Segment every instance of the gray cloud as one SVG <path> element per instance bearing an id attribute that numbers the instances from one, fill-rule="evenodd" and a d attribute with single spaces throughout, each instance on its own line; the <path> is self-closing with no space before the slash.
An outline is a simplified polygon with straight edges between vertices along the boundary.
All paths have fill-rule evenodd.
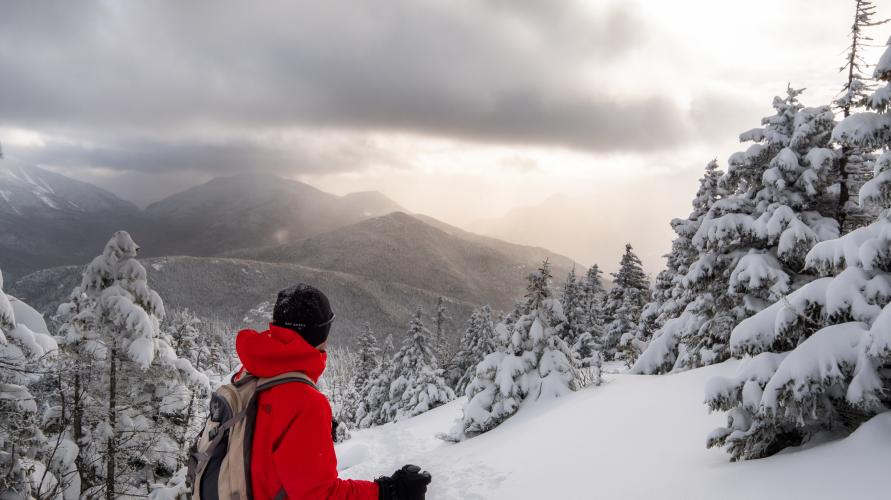
<path id="1" fill-rule="evenodd" d="M 273 148 L 262 154 L 243 144 L 180 144 L 202 130 L 224 131 L 246 128 L 304 127 L 361 131 L 403 131 L 473 140 L 562 146 L 591 151 L 611 151 L 672 148 L 693 138 L 684 112 L 661 96 L 620 99 L 579 86 L 578 67 L 588 62 L 607 66 L 644 42 L 644 28 L 627 2 L 602 8 L 594 15 L 574 9 L 570 3 L 531 1 L 448 2 L 406 1 L 384 2 L 264 2 L 204 1 L 183 3 L 87 2 L 75 9 L 65 2 L 15 2 L 5 5 L 0 19 L 0 124 L 89 138 L 117 133 L 136 137 L 135 144 L 106 144 L 77 155 L 124 168 L 159 168 L 162 161 L 194 167 L 253 159 L 275 166 L 289 163 L 289 158 Z M 136 146 L 151 140 L 157 141 L 149 158 L 135 158 L 145 150 Z M 50 149 L 46 156 L 61 157 Z"/>
<path id="2" fill-rule="evenodd" d="M 99 169 L 160 174 L 181 173 L 212 173 L 216 175 L 234 174 L 252 168 L 280 174 L 305 173 L 333 173 L 356 170 L 372 164 L 385 164 L 391 167 L 407 167 L 400 158 L 372 143 L 359 141 L 349 142 L 319 150 L 298 141 L 285 144 L 271 144 L 265 141 L 244 139 L 215 142 L 199 140 L 180 141 L 172 140 L 139 140 L 111 141 L 100 146 L 86 146 L 76 142 L 50 142 L 37 147 L 18 149 L 18 156 L 25 161 L 75 169 Z"/>

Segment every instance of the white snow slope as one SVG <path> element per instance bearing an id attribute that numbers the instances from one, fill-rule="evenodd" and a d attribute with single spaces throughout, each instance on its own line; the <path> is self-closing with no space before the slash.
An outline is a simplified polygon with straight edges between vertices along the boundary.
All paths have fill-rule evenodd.
<path id="1" fill-rule="evenodd" d="M 409 420 L 353 433 L 353 439 L 336 447 L 342 477 L 369 479 L 390 473 L 405 463 L 416 463 L 432 473 L 433 479 L 427 499 L 763 499 L 860 499 L 884 497 L 891 487 L 887 467 L 891 460 L 891 411 L 874 418 L 847 438 L 799 449 L 787 450 L 771 458 L 731 464 L 723 450 L 705 449 L 706 434 L 724 422 L 724 414 L 709 414 L 702 403 L 705 383 L 715 375 L 732 376 L 740 362 L 733 361 L 674 375 L 652 376 L 630 375 L 605 375 L 605 384 L 526 409 L 491 432 L 455 445 L 436 440 L 435 433 L 447 431 L 461 412 L 462 399 Z"/>

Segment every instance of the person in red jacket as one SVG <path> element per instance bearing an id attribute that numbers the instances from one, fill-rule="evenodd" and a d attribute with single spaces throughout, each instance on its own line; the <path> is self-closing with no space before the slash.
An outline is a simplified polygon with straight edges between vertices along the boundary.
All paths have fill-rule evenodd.
<path id="1" fill-rule="evenodd" d="M 338 478 L 332 435 L 332 412 L 327 398 L 309 384 L 292 382 L 273 387 L 259 394 L 250 465 L 250 490 L 254 500 L 336 500 L 423 500 L 432 476 L 413 465 L 406 465 L 391 476 L 380 477 L 374 481 L 346 480 Z M 279 292 L 273 314 L 273 320 L 267 331 L 243 330 L 237 334 L 236 349 L 245 371 L 259 377 L 267 378 L 293 371 L 303 372 L 315 383 L 325 370 L 327 338 L 334 318 L 327 296 L 315 288 L 303 283 Z"/>

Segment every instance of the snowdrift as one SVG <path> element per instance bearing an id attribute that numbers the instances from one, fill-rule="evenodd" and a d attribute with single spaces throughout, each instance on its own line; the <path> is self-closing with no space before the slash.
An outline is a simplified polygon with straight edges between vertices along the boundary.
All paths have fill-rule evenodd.
<path id="1" fill-rule="evenodd" d="M 336 447 L 342 477 L 371 479 L 413 462 L 432 472 L 434 479 L 428 499 L 709 499 L 794 499 L 881 498 L 891 486 L 886 470 L 891 460 L 891 411 L 877 416 L 847 438 L 788 450 L 768 459 L 731 464 L 722 450 L 706 450 L 705 443 L 708 432 L 724 423 L 724 414 L 709 414 L 702 402 L 706 382 L 714 376 L 733 376 L 740 362 L 733 360 L 721 364 L 673 375 L 653 376 L 606 374 L 605 384 L 524 410 L 493 431 L 458 444 L 440 442 L 434 435 L 448 430 L 461 413 L 462 399 L 414 418 L 368 430 L 354 432 L 353 439 Z"/>

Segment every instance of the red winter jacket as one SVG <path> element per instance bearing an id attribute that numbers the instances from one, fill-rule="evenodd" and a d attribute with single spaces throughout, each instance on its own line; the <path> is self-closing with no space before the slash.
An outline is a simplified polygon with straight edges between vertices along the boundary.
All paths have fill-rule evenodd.
<path id="1" fill-rule="evenodd" d="M 372 481 L 344 480 L 338 478 L 332 435 L 332 415 L 330 405 L 326 397 L 309 385 L 297 382 L 278 385 L 260 393 L 252 448 L 251 473 L 254 500 L 282 499 L 303 500 L 341 499 L 348 500 L 378 500 L 378 485 Z M 291 371 L 301 371 L 317 382 L 325 368 L 327 355 L 312 347 L 300 336 L 288 329 L 270 325 L 269 331 L 242 330 L 237 336 L 236 349 L 245 370 L 258 377 L 271 377 Z"/>

